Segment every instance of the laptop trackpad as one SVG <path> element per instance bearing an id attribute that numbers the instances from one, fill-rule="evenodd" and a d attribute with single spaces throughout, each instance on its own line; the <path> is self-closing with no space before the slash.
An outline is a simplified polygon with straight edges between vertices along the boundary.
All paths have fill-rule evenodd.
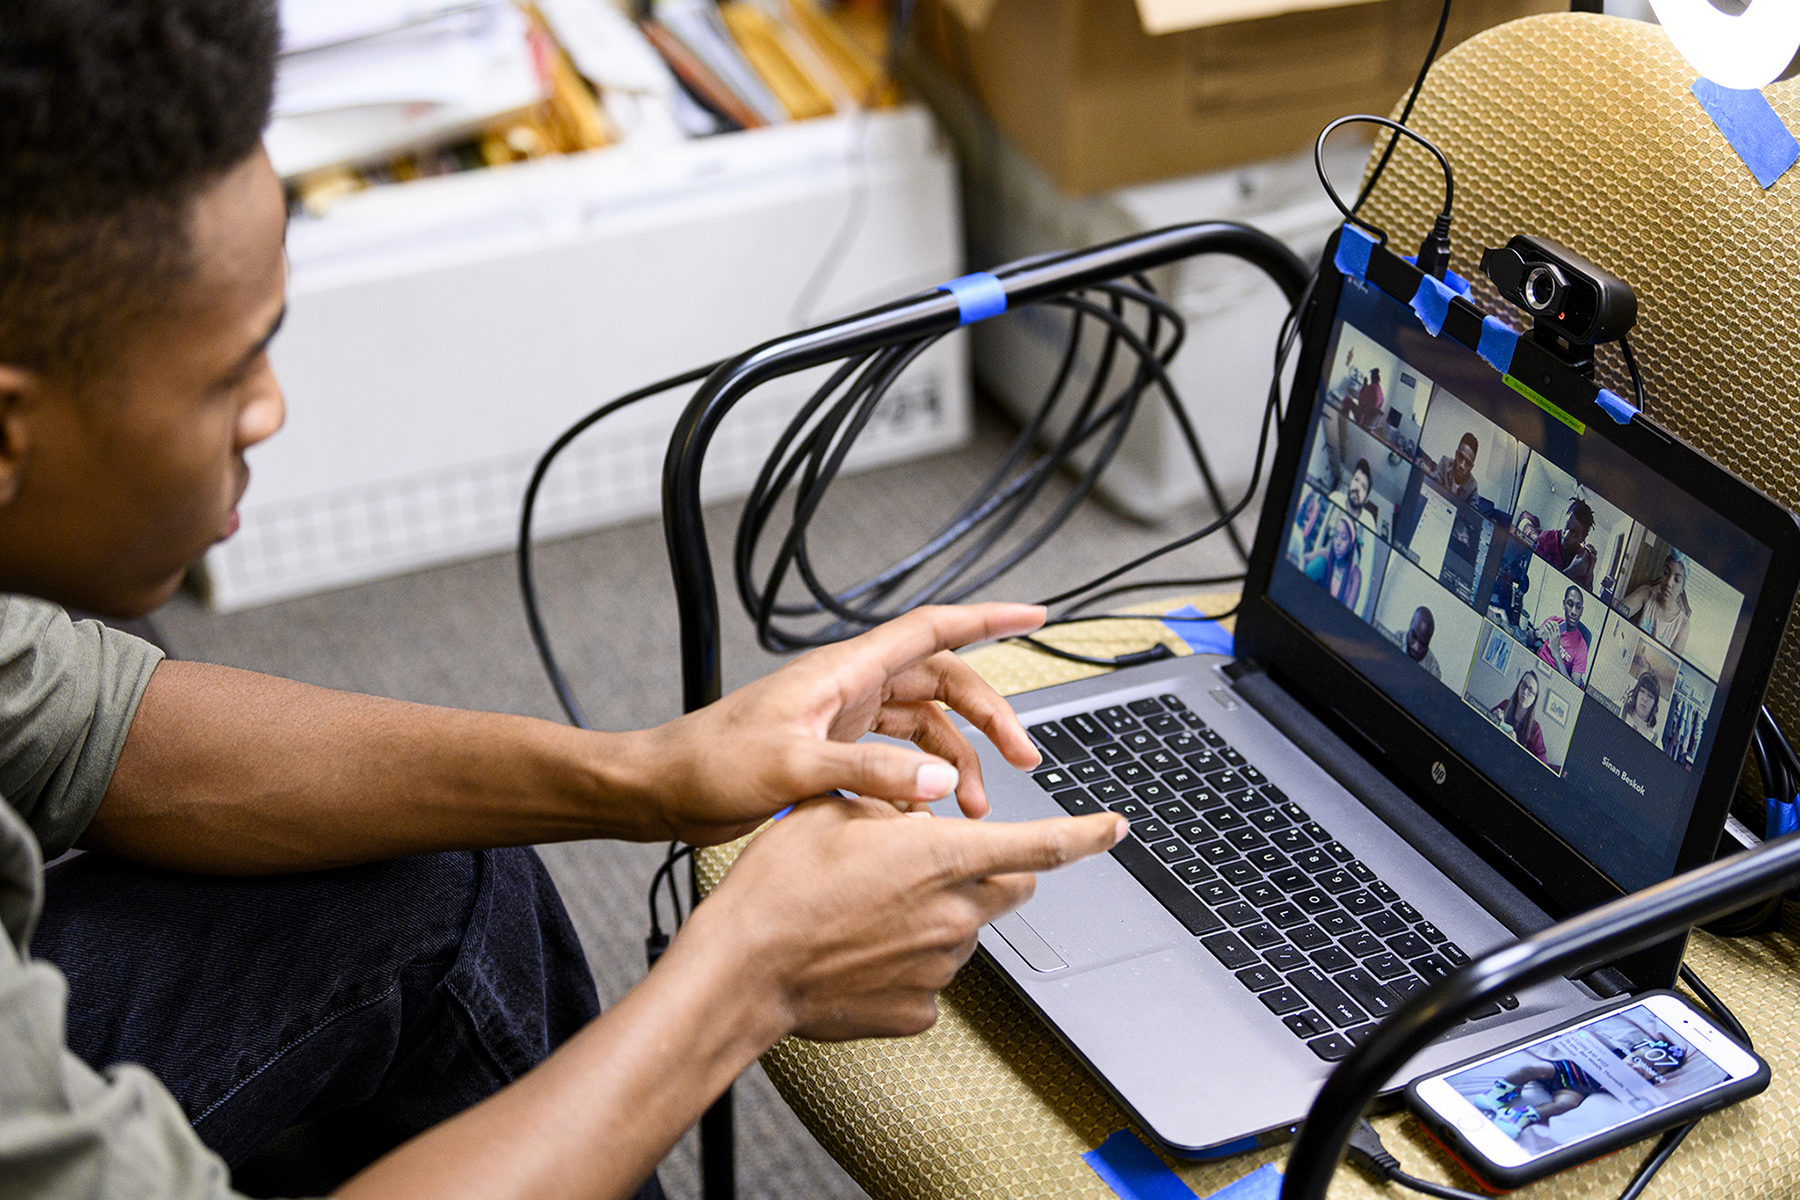
<path id="1" fill-rule="evenodd" d="M 1140 885 L 1106 855 L 1099 855 L 1038 876 L 1035 896 L 1017 913 L 996 920 L 991 927 L 1029 965 L 1039 973 L 1077 972 L 1157 952 L 1192 940 Z"/>
<path id="2" fill-rule="evenodd" d="M 1036 971 L 1044 974 L 1067 968 L 1067 962 L 1016 912 L 1002 916 L 991 923 L 992 928 Z"/>

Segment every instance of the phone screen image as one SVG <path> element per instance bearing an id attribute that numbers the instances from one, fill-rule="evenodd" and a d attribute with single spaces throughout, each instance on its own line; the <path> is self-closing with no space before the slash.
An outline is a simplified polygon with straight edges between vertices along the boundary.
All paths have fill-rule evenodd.
<path id="1" fill-rule="evenodd" d="M 1491 1126 L 1518 1144 L 1527 1161 L 1618 1127 L 1727 1082 L 1731 1075 L 1641 1003 L 1533 1044 L 1478 1063 L 1443 1078 L 1445 1083 L 1483 1114 Z"/>

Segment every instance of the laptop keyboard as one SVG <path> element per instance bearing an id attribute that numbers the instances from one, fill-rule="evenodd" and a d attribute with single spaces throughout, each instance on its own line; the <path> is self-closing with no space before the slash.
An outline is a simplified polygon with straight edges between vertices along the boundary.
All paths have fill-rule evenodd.
<path id="1" fill-rule="evenodd" d="M 1128 818 L 1132 833 L 1111 854 L 1293 1033 L 1325 1061 L 1339 1061 L 1405 998 L 1469 961 L 1468 955 L 1287 796 L 1175 695 L 1162 694 L 1030 726 L 1029 731 L 1047 759 L 1032 778 L 1074 816 L 1110 809 Z M 1469 1020 L 1483 1020 L 1519 1004 L 1509 995 L 1471 1014 Z"/>

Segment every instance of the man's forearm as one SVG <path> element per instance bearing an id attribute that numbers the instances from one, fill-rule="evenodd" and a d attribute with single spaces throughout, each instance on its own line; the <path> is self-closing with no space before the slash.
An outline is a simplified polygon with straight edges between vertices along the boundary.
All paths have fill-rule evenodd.
<path id="1" fill-rule="evenodd" d="M 143 696 L 105 798 L 79 845 L 164 867 L 214 873 L 255 873 L 315 869 L 447 849 L 526 844 L 585 837 L 656 838 L 666 834 L 648 796 L 654 768 L 646 734 L 596 734 L 529 718 L 432 707 L 340 692 L 218 666 L 167 661 L 158 666 Z"/>
<path id="2" fill-rule="evenodd" d="M 476 1107 L 428 1131 L 371 1166 L 336 1192 L 340 1200 L 478 1197 L 482 1200 L 586 1200 L 630 1196 L 717 1095 L 787 1030 L 790 1021 L 775 998 L 778 992 L 746 940 L 729 929 L 700 930 L 718 915 L 706 904 L 647 978 L 531 1073 Z"/>

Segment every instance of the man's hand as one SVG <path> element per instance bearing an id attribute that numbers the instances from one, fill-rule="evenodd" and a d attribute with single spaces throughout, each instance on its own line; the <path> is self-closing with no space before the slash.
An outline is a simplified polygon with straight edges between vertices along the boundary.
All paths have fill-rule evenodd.
<path id="1" fill-rule="evenodd" d="M 783 1029 L 818 1041 L 913 1034 L 930 1027 L 937 1018 L 936 996 L 973 953 L 980 927 L 1029 900 L 1035 886 L 1034 874 L 1113 848 L 1128 830 L 1123 819 L 1108 813 L 1021 823 L 982 823 L 902 813 L 879 801 L 822 799 L 805 803 L 751 843 L 709 898 L 698 907 L 681 937 L 733 945 L 757 981 L 772 989 L 784 1014 Z"/>
<path id="2" fill-rule="evenodd" d="M 852 640 L 812 651 L 769 676 L 648 734 L 657 777 L 652 787 L 670 835 L 697 844 L 719 843 L 741 835 L 794 801 L 837 789 L 884 800 L 904 810 L 942 798 L 954 790 L 962 810 L 971 817 L 986 815 L 988 807 L 976 753 L 938 705 L 943 702 L 983 732 L 1012 764 L 1029 769 L 1041 759 L 1008 704 L 950 649 L 973 642 L 1028 632 L 1042 626 L 1045 614 L 1039 606 L 1011 604 L 919 608 Z M 917 744 L 917 750 L 856 740 L 870 731 Z"/>

